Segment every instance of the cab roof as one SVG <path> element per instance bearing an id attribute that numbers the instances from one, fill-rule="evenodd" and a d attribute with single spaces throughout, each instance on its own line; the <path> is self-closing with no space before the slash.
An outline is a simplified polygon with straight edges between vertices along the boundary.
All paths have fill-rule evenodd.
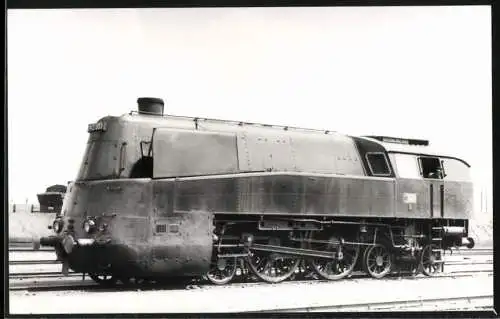
<path id="1" fill-rule="evenodd" d="M 400 138 L 380 136 L 362 136 L 363 139 L 371 141 L 380 145 L 385 148 L 388 153 L 394 153 L 411 154 L 423 156 L 434 156 L 438 157 L 454 159 L 458 160 L 462 162 L 469 167 L 471 166 L 467 162 L 462 159 L 445 154 L 440 151 L 434 147 L 430 146 L 429 141 L 425 140 L 412 139 L 404 138 Z"/>

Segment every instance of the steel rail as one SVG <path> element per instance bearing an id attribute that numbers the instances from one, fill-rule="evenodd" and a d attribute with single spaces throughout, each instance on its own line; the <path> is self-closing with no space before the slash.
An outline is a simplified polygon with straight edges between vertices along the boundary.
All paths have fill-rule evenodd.
<path id="1" fill-rule="evenodd" d="M 286 308 L 270 309 L 255 311 L 248 311 L 253 313 L 264 312 L 320 312 L 343 311 L 356 311 L 399 310 L 402 308 L 409 310 L 426 306 L 453 305 L 459 303 L 466 304 L 457 308 L 460 309 L 470 309 L 466 305 L 468 304 L 473 306 L 473 308 L 482 308 L 489 307 L 493 308 L 493 294 L 489 295 L 463 296 L 457 297 L 418 299 L 412 299 L 366 303 L 356 303 L 344 305 L 332 305 L 310 306 L 291 308 Z M 474 302 L 482 302 L 482 305 L 474 305 Z M 484 306 L 485 302 L 490 303 L 491 301 L 491 306 Z"/>
<path id="2" fill-rule="evenodd" d="M 61 261 L 57 260 L 9 260 L 9 265 L 30 265 L 53 264 L 58 264 L 62 263 Z M 472 260 L 460 261 L 446 261 L 445 259 L 445 266 L 448 265 L 486 265 L 493 264 L 493 260 L 488 260 L 476 261 Z M 245 256 L 248 254 L 233 254 L 230 256 L 225 256 L 224 254 L 224 257 L 235 257 L 232 255 Z M 261 249 L 257 249 L 255 250 L 259 250 Z"/>
<path id="3" fill-rule="evenodd" d="M 33 277 L 31 278 L 39 277 L 43 278 L 44 276 L 48 277 L 61 276 L 61 272 L 55 272 L 51 271 L 47 272 L 42 271 L 40 272 L 25 272 L 9 273 L 9 278 L 26 278 Z M 464 261 L 445 261 L 445 266 L 463 266 L 486 265 L 492 265 L 494 260 L 482 260 L 478 261 L 470 260 L 466 260 Z M 52 260 L 22 260 L 20 261 L 9 261 L 9 265 L 29 265 L 60 264 L 62 261 Z M 473 272 L 477 270 L 463 270 L 460 272 L 467 271 Z M 72 271 L 70 271 L 70 274 L 79 274 Z M 393 273 L 398 273 L 397 269 Z"/>
<path id="4" fill-rule="evenodd" d="M 106 289 L 112 291 L 119 291 L 131 289 L 134 290 L 139 288 L 142 290 L 155 290 L 170 289 L 172 285 L 179 287 L 177 283 L 168 284 L 158 283 L 133 284 L 129 285 L 119 284 L 111 286 L 100 285 L 92 281 L 86 275 L 86 281 L 75 281 L 77 280 L 59 282 L 55 284 L 33 283 L 18 283 L 9 285 L 9 291 L 66 291 L 86 289 Z M 392 281 L 397 280 L 425 280 L 449 278 L 455 279 L 459 278 L 474 277 L 481 273 L 492 275 L 494 270 L 480 270 L 478 271 L 458 271 L 432 276 L 406 276 L 402 277 L 401 274 L 395 273 L 389 275 L 380 280 Z M 206 289 L 214 289 L 222 287 L 242 287 L 265 286 L 273 286 L 265 282 L 236 282 L 223 286 L 215 286 L 209 283 L 205 283 L 196 278 L 189 281 L 185 289 L 189 289 L 188 286 L 193 286 L 193 284 L 199 288 Z M 282 282 L 280 285 L 297 284 L 315 284 L 328 283 L 335 284 L 335 281 L 331 281 L 322 279 L 301 279 Z M 346 280 L 357 280 L 370 279 L 371 277 L 366 274 L 355 274 Z M 70 277 L 82 277 L 82 273 L 73 273 Z"/>
<path id="5" fill-rule="evenodd" d="M 9 265 L 33 265 L 52 264 L 58 264 L 62 263 L 61 261 L 57 260 L 9 260 Z"/>
<path id="6" fill-rule="evenodd" d="M 48 252 L 55 252 L 54 248 L 46 247 L 40 247 L 39 249 L 35 249 L 28 245 L 26 246 L 9 246 L 9 252 L 41 252 L 39 251 Z M 454 249 L 452 250 L 452 254 L 458 253 L 460 254 L 489 253 L 493 254 L 493 248 L 476 248 L 468 249 L 460 248 L 458 249 Z M 235 237 L 231 239 L 239 239 L 239 237 Z M 447 254 L 449 254 L 449 250 L 446 250 Z M 256 237 L 254 238 L 258 239 L 260 238 Z"/>
<path id="7" fill-rule="evenodd" d="M 15 247 L 17 248 L 10 248 L 10 246 L 8 252 L 23 252 L 27 253 L 34 252 L 54 252 L 55 254 L 55 250 L 52 248 L 41 248 L 37 250 L 34 249 L 29 247 L 23 248 Z"/>
<path id="8" fill-rule="evenodd" d="M 436 278 L 451 277 L 455 278 L 460 277 L 473 277 L 475 274 L 486 273 L 490 274 L 494 271 L 491 269 L 479 269 L 475 270 L 460 270 L 444 273 L 436 276 L 428 277 L 415 277 L 405 273 L 404 271 L 395 271 L 386 277 L 389 281 L 395 277 L 400 278 L 403 273 L 404 279 L 419 279 Z M 30 281 L 30 279 L 53 278 L 66 278 L 59 272 L 50 271 L 40 272 L 18 272 L 9 274 L 9 279 Z M 9 260 L 9 265 L 26 265 L 59 264 L 62 262 L 55 260 Z M 445 266 L 485 265 L 492 265 L 494 261 L 490 260 L 473 261 L 473 259 L 466 261 L 446 261 Z M 42 289 L 47 289 L 58 290 L 57 286 L 52 285 L 48 286 L 45 286 L 38 284 L 32 287 L 25 285 L 19 286 L 14 283 L 10 290 Z M 64 289 L 81 289 L 87 287 L 80 285 L 84 283 L 72 281 L 63 283 Z M 366 274 L 354 274 L 349 277 L 352 278 L 367 278 L 370 276 Z M 82 274 L 71 271 L 68 276 L 72 278 L 84 276 Z M 306 280 L 306 282 L 332 282 L 332 281 L 313 279 Z M 299 283 L 305 280 L 294 280 L 289 282 Z M 268 284 L 266 283 L 257 283 L 247 282 L 246 285 L 251 284 Z M 97 286 L 92 282 L 91 288 Z M 35 250 L 21 250 L 24 251 L 37 251 Z M 472 250 L 463 250 L 467 252 Z M 70 288 L 67 287 L 69 283 Z"/>

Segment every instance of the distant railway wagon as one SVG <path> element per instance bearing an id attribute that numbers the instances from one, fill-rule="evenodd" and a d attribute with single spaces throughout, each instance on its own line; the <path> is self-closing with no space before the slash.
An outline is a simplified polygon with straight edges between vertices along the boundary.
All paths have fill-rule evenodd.
<path id="1" fill-rule="evenodd" d="M 40 212 L 54 213 L 58 213 L 62 210 L 63 201 L 67 188 L 66 186 L 62 185 L 53 185 L 48 187 L 44 193 L 36 194 L 40 205 Z"/>
<path id="2" fill-rule="evenodd" d="M 431 275 L 441 270 L 443 250 L 461 246 L 474 247 L 474 242 L 468 235 L 468 221 L 472 211 L 473 190 L 469 166 L 464 160 L 432 150 L 427 141 L 377 136 L 356 137 L 328 131 L 210 119 L 163 115 L 164 101 L 154 98 L 138 98 L 138 111 L 116 117 L 105 117 L 88 127 L 89 137 L 84 157 L 76 179 L 68 188 L 61 213 L 53 223 L 54 236 L 41 238 L 41 245 L 54 246 L 65 273 L 68 269 L 89 274 L 98 282 L 128 281 L 132 278 L 164 279 L 170 277 L 206 275 L 213 283 L 224 284 L 232 279 L 239 264 L 244 264 L 258 279 L 275 283 L 288 279 L 303 265 L 323 278 L 334 280 L 346 277 L 358 266 L 374 278 L 382 278 L 398 265 L 410 265 L 411 269 Z"/>

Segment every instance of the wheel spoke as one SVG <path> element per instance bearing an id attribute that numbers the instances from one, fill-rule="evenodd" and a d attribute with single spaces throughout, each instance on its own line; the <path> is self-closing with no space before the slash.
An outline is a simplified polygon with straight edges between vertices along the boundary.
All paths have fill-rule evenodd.
<path id="1" fill-rule="evenodd" d="M 331 243 L 326 245 L 311 244 L 308 248 L 327 252 L 338 258 L 339 248 L 342 254 L 342 259 L 337 259 L 315 258 L 310 261 L 311 267 L 316 274 L 327 280 L 337 280 L 348 276 L 353 270 L 359 254 L 359 246 L 340 246 L 340 238 L 333 236 L 328 237 L 323 233 L 319 233 L 314 239 L 328 241 Z"/>
<path id="2" fill-rule="evenodd" d="M 211 265 L 211 270 L 207 274 L 209 281 L 215 284 L 220 285 L 228 283 L 234 276 L 236 272 L 237 264 L 237 259 L 236 258 L 232 259 L 227 259 L 224 264 L 224 269 L 220 270 L 217 261 Z"/>
<path id="3" fill-rule="evenodd" d="M 287 256 L 280 256 L 279 254 L 256 251 L 252 251 L 252 254 L 247 259 L 247 264 L 254 275 L 267 282 L 274 283 L 280 282 L 289 278 L 294 274 L 300 263 L 301 259 L 299 258 Z M 271 237 L 268 241 L 262 244 L 271 244 L 277 246 L 281 245 L 281 239 L 279 238 Z"/>
<path id="4" fill-rule="evenodd" d="M 388 274 L 391 270 L 392 263 L 391 262 L 391 256 L 387 248 L 381 244 L 377 244 L 368 248 L 367 249 L 364 258 L 364 267 L 365 271 L 369 273 L 372 277 L 377 278 L 381 278 Z"/>
<path id="5" fill-rule="evenodd" d="M 430 276 L 434 275 L 440 272 L 441 264 L 433 262 L 433 260 L 441 260 L 441 253 L 433 251 L 438 248 L 435 244 L 431 244 L 426 246 L 425 246 L 421 255 L 421 259 L 420 264 L 422 270 L 425 275 Z"/>

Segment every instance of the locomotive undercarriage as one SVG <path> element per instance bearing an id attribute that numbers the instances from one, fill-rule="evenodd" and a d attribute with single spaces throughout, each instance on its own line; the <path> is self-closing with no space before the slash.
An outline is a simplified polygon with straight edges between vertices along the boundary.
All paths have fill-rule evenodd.
<path id="1" fill-rule="evenodd" d="M 219 285 L 228 283 L 238 275 L 245 276 L 251 275 L 256 279 L 271 283 L 276 283 L 299 276 L 311 277 L 329 280 L 336 280 L 348 277 L 356 270 L 360 270 L 377 279 L 382 278 L 394 271 L 405 272 L 415 275 L 421 272 L 430 277 L 443 271 L 445 250 L 465 245 L 472 249 L 473 243 L 471 239 L 464 239 L 466 227 L 450 226 L 456 224 L 460 225 L 461 221 L 435 220 L 432 224 L 427 221 L 413 221 L 409 220 L 384 222 L 379 220 L 365 221 L 327 219 L 322 217 L 305 219 L 278 217 L 230 218 L 224 216 L 216 218 L 213 239 L 213 253 L 211 269 L 206 276 L 209 281 Z"/>
<path id="2" fill-rule="evenodd" d="M 467 245 L 471 249 L 474 243 L 465 238 L 467 226 L 464 220 L 402 220 L 331 218 L 316 216 L 305 218 L 286 216 L 218 215 L 214 217 L 212 258 L 210 270 L 205 276 L 211 283 L 222 285 L 237 279 L 252 279 L 272 283 L 301 278 L 313 278 L 327 280 L 337 280 L 351 276 L 354 271 L 361 271 L 374 278 L 381 278 L 395 271 L 404 272 L 414 275 L 422 272 L 429 277 L 443 271 L 443 258 L 446 249 Z M 133 269 L 134 263 L 127 265 L 126 260 L 135 261 L 139 256 L 132 256 L 126 251 L 115 249 L 107 244 L 102 247 L 102 255 L 93 247 L 81 246 L 69 255 L 65 253 L 64 242 L 60 242 L 54 237 L 53 243 L 42 243 L 50 246 L 54 246 L 60 260 L 83 268 L 71 267 L 76 271 L 88 273 L 93 280 L 101 284 L 113 284 L 119 281 L 126 283 L 152 280 L 157 282 L 172 281 L 171 277 L 162 278 L 148 274 L 141 275 L 140 269 Z M 108 259 L 112 260 L 122 268 L 102 268 Z M 88 270 L 94 266 L 100 268 L 93 271 Z"/>

